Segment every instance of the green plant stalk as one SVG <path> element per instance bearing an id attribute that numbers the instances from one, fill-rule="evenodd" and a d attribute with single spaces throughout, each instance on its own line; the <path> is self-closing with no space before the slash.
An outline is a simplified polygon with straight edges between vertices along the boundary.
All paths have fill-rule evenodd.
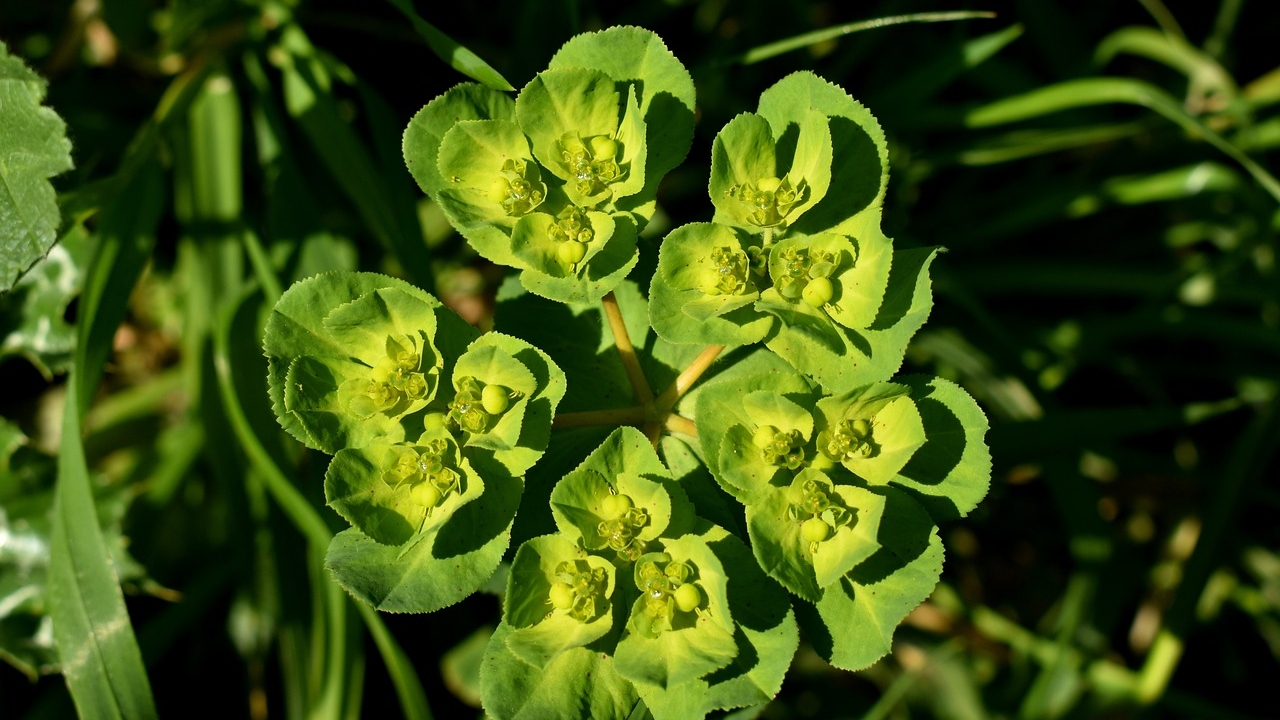
<path id="1" fill-rule="evenodd" d="M 619 354 L 632 387 L 636 402 L 642 406 L 647 405 L 653 401 L 653 392 L 649 385 L 628 332 L 615 295 L 611 290 L 602 299 L 602 304 Z"/>
<path id="2" fill-rule="evenodd" d="M 236 394 L 230 361 L 230 320 L 232 313 L 226 312 L 215 334 L 215 366 L 220 394 L 234 433 L 252 465 L 261 474 L 265 487 L 292 522 L 322 555 L 333 535 L 320 516 L 284 474 L 255 435 Z M 370 630 L 387 666 L 406 717 L 412 720 L 428 720 L 432 717 L 425 693 L 405 654 L 391 636 L 375 611 L 357 603 L 361 609 L 361 616 Z"/>

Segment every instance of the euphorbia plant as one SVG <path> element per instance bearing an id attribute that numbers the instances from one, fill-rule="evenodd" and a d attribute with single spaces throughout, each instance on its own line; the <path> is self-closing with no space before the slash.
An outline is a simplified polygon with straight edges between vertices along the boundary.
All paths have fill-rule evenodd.
<path id="1" fill-rule="evenodd" d="M 894 376 L 932 304 L 928 273 L 936 249 L 895 250 L 879 226 L 888 165 L 884 136 L 871 114 L 839 88 L 807 72 L 786 77 L 761 96 L 757 112 L 735 117 L 714 139 L 709 187 L 714 219 L 677 228 L 663 239 L 652 278 L 629 278 L 638 261 L 637 234 L 654 215 L 659 180 L 683 160 L 692 139 L 694 88 L 689 74 L 653 33 L 626 26 L 574 37 L 515 98 L 477 85 L 462 84 L 427 104 L 404 133 L 405 161 L 421 187 L 484 258 L 520 272 L 500 290 L 495 332 L 480 334 L 427 294 L 397 279 L 362 273 L 324 274 L 296 284 L 280 299 L 267 328 L 271 397 L 282 426 L 307 446 L 333 455 L 324 484 L 329 505 L 352 524 L 330 546 L 326 566 L 353 596 L 389 612 L 430 612 L 459 601 L 507 566 L 503 618 L 490 640 L 479 675 L 485 708 L 492 717 L 627 717 L 641 700 L 658 719 L 691 717 L 768 701 L 779 689 L 803 630 L 818 652 L 839 668 L 860 669 L 886 654 L 896 624 L 932 591 L 942 567 L 937 522 L 966 515 L 986 493 L 990 471 L 985 417 L 965 391 L 939 377 Z"/>

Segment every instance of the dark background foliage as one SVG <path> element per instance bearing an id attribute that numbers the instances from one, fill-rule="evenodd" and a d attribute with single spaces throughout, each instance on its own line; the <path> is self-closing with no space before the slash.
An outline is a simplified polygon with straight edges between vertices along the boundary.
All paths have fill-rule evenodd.
<path id="1" fill-rule="evenodd" d="M 723 0 L 621 2 L 494 0 L 483 3 L 417 3 L 418 13 L 521 87 L 572 34 L 622 23 L 652 28 L 691 70 L 698 88 L 698 124 L 689 160 L 663 183 L 657 227 L 642 240 L 638 278 L 651 271 L 662 229 L 711 218 L 706 189 L 712 137 L 735 114 L 754 109 L 759 92 L 794 70 L 809 69 L 840 85 L 874 112 L 890 138 L 891 166 L 884 228 L 900 247 L 941 245 L 950 249 L 934 266 L 935 309 L 909 352 L 907 368 L 955 378 L 988 410 L 995 467 L 991 494 L 973 515 L 941 528 L 949 552 L 941 587 L 905 624 L 891 656 L 860 674 L 833 671 L 803 646 L 781 695 L 761 717 L 1269 717 L 1275 711 L 1258 700 L 1280 670 L 1280 495 L 1275 395 L 1280 376 L 1280 286 L 1275 271 L 1277 200 L 1238 162 L 1194 132 L 1137 103 L 1085 104 L 1083 85 L 1073 85 L 1059 113 L 1041 96 L 1017 122 L 983 123 L 992 104 L 1070 82 L 1106 78 L 1147 83 L 1169 95 L 1180 110 L 1266 167 L 1280 145 L 1280 86 L 1274 49 L 1275 9 L 1262 0 L 1205 2 L 1023 0 L 994 2 Z M 134 497 L 122 524 L 129 552 L 146 571 L 126 580 L 128 603 L 162 716 L 280 716 L 307 688 L 318 575 L 297 529 L 267 501 L 240 454 L 213 385 L 208 325 L 250 273 L 222 244 L 229 228 L 183 209 L 185 121 L 167 124 L 158 152 L 170 184 L 148 271 L 136 288 L 90 422 L 85 451 L 105 490 Z M 226 73 L 241 100 L 243 211 L 229 225 L 255 231 L 286 281 L 324 267 L 406 272 L 298 116 L 283 110 L 277 54 L 290 16 L 317 48 L 351 70 L 330 95 L 379 170 L 390 205 L 404 202 L 430 249 L 431 267 L 408 269 L 474 323 L 487 324 L 501 272 L 479 260 L 422 199 L 404 166 L 381 159 L 416 110 L 464 78 L 434 55 L 391 3 L 113 0 L 90 2 L 0 0 L 0 40 L 50 80 L 48 102 L 67 122 L 77 168 L 56 181 L 69 209 L 120 169 L 132 140 L 177 75 L 205 63 Z M 437 717 L 474 716 L 439 670 L 447 652 L 498 615 L 497 599 L 484 593 L 437 614 L 385 618 L 419 673 Z M 21 348 L 0 354 L 0 415 L 20 425 L 37 448 L 48 448 L 64 364 Z M 818 29 L 881 16 L 944 10 L 991 10 L 994 17 L 861 31 L 748 65 L 740 57 L 755 48 Z M 65 686 L 56 674 L 32 681 L 6 667 L 0 673 L 4 717 L 61 717 L 72 711 Z M 1119 30 L 1155 28 L 1205 51 L 1181 69 L 1131 51 L 1107 56 Z M 399 712 L 390 681 L 372 644 L 353 625 L 351 643 L 368 645 L 361 708 L 366 716 Z M 265 111 L 281 114 L 284 165 L 261 160 L 269 144 L 254 124 Z M 9 333 L 30 311 L 13 293 L 0 299 L 0 333 Z M 303 459 L 297 485 L 316 497 L 323 468 Z M 193 282 L 192 261 L 212 278 Z M 984 43 L 1000 51 L 975 61 Z"/>

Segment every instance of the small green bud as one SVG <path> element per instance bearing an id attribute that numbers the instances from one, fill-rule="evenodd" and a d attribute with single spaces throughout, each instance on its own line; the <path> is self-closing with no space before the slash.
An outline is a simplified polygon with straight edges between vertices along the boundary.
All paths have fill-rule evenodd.
<path id="1" fill-rule="evenodd" d="M 560 244 L 557 250 L 557 256 L 560 261 L 569 266 L 575 266 L 582 261 L 586 253 L 586 245 L 580 242 L 569 240 Z"/>
<path id="2" fill-rule="evenodd" d="M 805 303 L 815 308 L 820 308 L 829 302 L 833 296 L 834 290 L 832 283 L 827 277 L 818 277 L 809 281 L 805 286 L 801 294 Z"/>
<path id="3" fill-rule="evenodd" d="M 618 148 L 617 142 L 607 136 L 597 136 L 590 138 L 589 142 L 592 158 L 597 161 L 604 160 L 611 160 L 616 157 Z"/>
<path id="4" fill-rule="evenodd" d="M 448 419 L 446 414 L 438 412 L 433 412 L 425 415 L 423 419 L 424 429 L 429 430 L 440 430 L 446 428 Z"/>
<path id="5" fill-rule="evenodd" d="M 778 433 L 777 428 L 771 425 L 761 425 L 755 432 L 752 439 L 754 446 L 762 450 L 770 447 Z"/>
<path id="6" fill-rule="evenodd" d="M 812 517 L 802 523 L 801 530 L 801 536 L 806 543 L 818 543 L 827 539 L 831 533 L 831 527 L 819 517 Z"/>
<path id="7" fill-rule="evenodd" d="M 573 608 L 576 598 L 576 594 L 574 590 L 568 583 L 560 582 L 556 582 L 551 586 L 549 594 L 549 600 L 553 607 L 558 610 L 568 610 Z"/>
<path id="8" fill-rule="evenodd" d="M 437 506 L 440 502 L 442 498 L 441 492 L 429 481 L 423 481 L 413 486 L 410 492 L 410 498 L 415 504 L 429 509 Z"/>
<path id="9" fill-rule="evenodd" d="M 774 193 L 781 185 L 783 181 L 776 177 L 766 177 L 757 182 L 756 187 L 758 191 L 768 193 Z"/>
<path id="10" fill-rule="evenodd" d="M 483 388 L 481 399 L 481 403 L 485 412 L 491 415 L 498 415 L 506 411 L 510 403 L 509 390 L 501 385 L 488 385 Z"/>
<path id="11" fill-rule="evenodd" d="M 697 608 L 702 602 L 702 596 L 700 591 L 696 585 L 692 583 L 685 583 L 678 587 L 674 593 L 674 597 L 677 607 L 684 612 L 690 612 Z"/>
<path id="12" fill-rule="evenodd" d="M 607 520 L 617 520 L 627 513 L 633 506 L 633 502 L 629 496 L 622 494 L 610 494 L 601 500 L 601 509 L 602 517 Z"/>

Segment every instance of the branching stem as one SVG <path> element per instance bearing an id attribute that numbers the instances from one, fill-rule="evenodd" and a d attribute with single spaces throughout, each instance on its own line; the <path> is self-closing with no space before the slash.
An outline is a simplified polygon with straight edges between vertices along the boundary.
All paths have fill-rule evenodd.
<path id="1" fill-rule="evenodd" d="M 682 416 L 673 413 L 667 416 L 665 423 L 666 429 L 672 432 L 696 438 L 697 436 L 697 431 L 695 423 L 691 420 Z"/>
<path id="2" fill-rule="evenodd" d="M 643 406 L 650 404 L 653 400 L 653 392 L 646 379 L 628 333 L 614 293 L 610 291 L 601 299 L 618 351 L 631 384 L 638 405 Z"/>
<path id="3" fill-rule="evenodd" d="M 664 390 L 655 403 L 660 412 L 666 412 L 673 408 L 676 404 L 726 348 L 722 345 L 712 345 L 707 347 L 683 370 L 672 384 Z"/>

